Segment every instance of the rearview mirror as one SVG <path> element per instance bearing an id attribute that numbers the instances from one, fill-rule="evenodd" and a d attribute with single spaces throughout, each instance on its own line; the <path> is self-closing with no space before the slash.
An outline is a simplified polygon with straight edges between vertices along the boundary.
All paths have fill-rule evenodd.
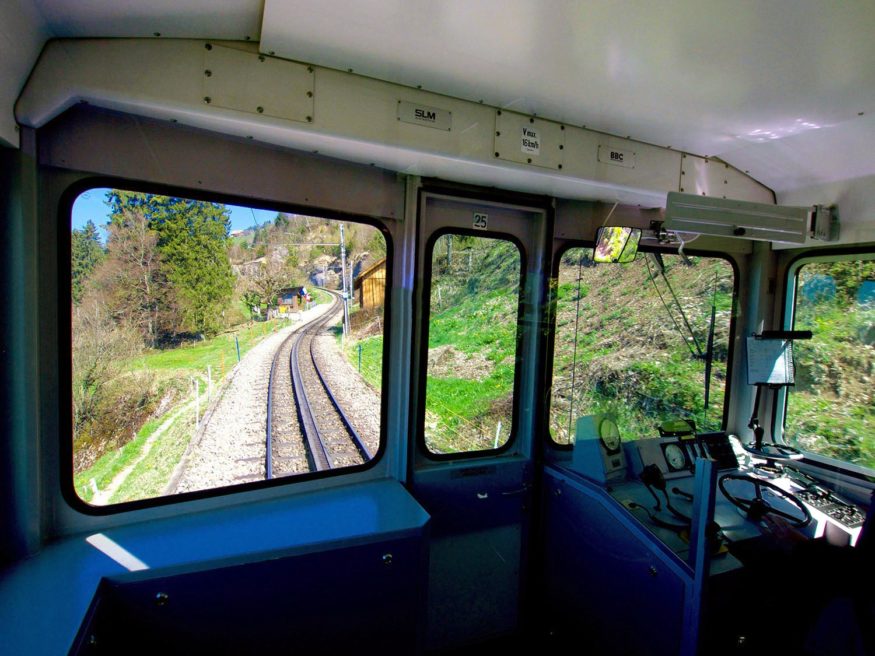
<path id="1" fill-rule="evenodd" d="M 603 227 L 598 230 L 593 256 L 593 261 L 597 263 L 628 263 L 634 261 L 637 254 L 638 243 L 641 237 L 641 229 L 625 227 L 612 226 L 610 227 Z"/>

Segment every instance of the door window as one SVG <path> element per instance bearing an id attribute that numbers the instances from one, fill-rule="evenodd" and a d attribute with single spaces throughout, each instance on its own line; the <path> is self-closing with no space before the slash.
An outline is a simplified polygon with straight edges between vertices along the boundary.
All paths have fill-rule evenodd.
<path id="1" fill-rule="evenodd" d="M 521 257 L 518 247 L 508 240 L 453 233 L 447 233 L 436 239 L 432 244 L 424 434 L 427 450 L 436 455 L 497 449 L 507 443 L 512 433 L 520 293 Z"/>

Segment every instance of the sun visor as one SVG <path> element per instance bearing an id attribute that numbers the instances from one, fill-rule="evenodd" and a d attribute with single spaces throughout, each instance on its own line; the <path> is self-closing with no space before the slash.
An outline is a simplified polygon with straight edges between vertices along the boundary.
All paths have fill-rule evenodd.
<path id="1" fill-rule="evenodd" d="M 725 199 L 673 192 L 668 193 L 663 228 L 670 231 L 803 245 L 809 237 L 829 242 L 836 238 L 837 227 L 828 208 L 818 206 L 808 207 L 794 207 Z"/>

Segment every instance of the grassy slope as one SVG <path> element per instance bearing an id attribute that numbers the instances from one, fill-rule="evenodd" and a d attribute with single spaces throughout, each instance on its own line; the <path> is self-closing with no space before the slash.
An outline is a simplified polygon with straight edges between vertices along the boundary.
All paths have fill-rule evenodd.
<path id="1" fill-rule="evenodd" d="M 131 370 L 148 370 L 156 373 L 156 384 L 165 390 L 177 390 L 171 407 L 160 417 L 152 417 L 140 428 L 135 437 L 120 448 L 106 453 L 96 461 L 94 465 L 74 476 L 74 485 L 82 500 L 89 501 L 93 498 L 92 478 L 99 489 L 105 489 L 117 475 L 139 458 L 148 438 L 176 407 L 186 406 L 170 427 L 155 443 L 147 456 L 139 463 L 112 499 L 112 503 L 159 495 L 194 431 L 194 407 L 191 380 L 197 379 L 200 385 L 201 401 L 200 412 L 204 413 L 206 402 L 207 368 L 211 366 L 214 391 L 237 362 L 235 335 L 239 341 L 241 358 L 262 339 L 284 325 L 280 320 L 246 325 L 213 338 L 171 349 L 150 351 L 130 364 Z"/>
<path id="2" fill-rule="evenodd" d="M 431 314 L 429 332 L 429 350 L 448 346 L 466 356 L 488 361 L 488 376 L 466 377 L 463 365 L 457 374 L 429 375 L 427 381 L 426 414 L 426 442 L 431 450 L 439 453 L 483 449 L 493 446 L 498 422 L 502 422 L 499 444 L 507 440 L 511 426 L 510 406 L 514 380 L 514 363 L 516 347 L 516 328 L 517 298 L 516 289 L 487 290 L 464 297 L 459 304 Z"/>
<path id="3" fill-rule="evenodd" d="M 565 257 L 559 273 L 556 332 L 553 367 L 553 392 L 551 400 L 551 431 L 558 442 L 566 443 L 577 416 L 607 411 L 617 416 L 623 434 L 631 437 L 654 436 L 656 423 L 674 416 L 693 417 L 699 425 L 712 430 L 720 425 L 726 374 L 725 368 L 732 288 L 731 267 L 721 261 L 696 260 L 696 267 L 682 266 L 677 257 L 666 256 L 667 273 L 701 348 L 705 349 L 716 273 L 717 279 L 715 338 L 715 360 L 712 372 L 711 397 L 707 421 L 703 421 L 704 361 L 693 357 L 686 343 L 693 340 L 678 331 L 649 279 L 642 255 L 631 265 L 605 265 L 578 268 L 573 250 Z M 668 301 L 667 289 L 660 283 L 660 289 Z M 574 393 L 570 390 L 574 373 Z"/>
<path id="4" fill-rule="evenodd" d="M 851 312 L 848 308 L 826 302 L 815 305 L 797 319 L 797 328 L 813 330 L 814 338 L 809 342 L 796 342 L 795 358 L 797 366 L 797 383 L 790 391 L 786 430 L 787 437 L 803 448 L 845 461 L 875 469 L 875 400 L 873 396 L 873 375 L 875 371 L 875 348 L 861 337 L 869 333 L 875 323 L 875 308 Z"/>

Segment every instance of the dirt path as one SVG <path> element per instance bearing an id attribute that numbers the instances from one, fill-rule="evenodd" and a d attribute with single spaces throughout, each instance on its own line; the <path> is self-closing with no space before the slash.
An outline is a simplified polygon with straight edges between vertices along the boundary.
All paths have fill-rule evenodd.
<path id="1" fill-rule="evenodd" d="M 162 434 L 166 432 L 176 419 L 184 410 L 192 405 L 192 401 L 174 410 L 147 439 L 144 444 L 142 450 L 137 458 L 130 464 L 117 474 L 106 488 L 97 492 L 93 497 L 90 503 L 94 505 L 105 505 L 109 504 L 112 497 L 125 481 L 131 473 L 149 453 L 153 445 Z"/>

